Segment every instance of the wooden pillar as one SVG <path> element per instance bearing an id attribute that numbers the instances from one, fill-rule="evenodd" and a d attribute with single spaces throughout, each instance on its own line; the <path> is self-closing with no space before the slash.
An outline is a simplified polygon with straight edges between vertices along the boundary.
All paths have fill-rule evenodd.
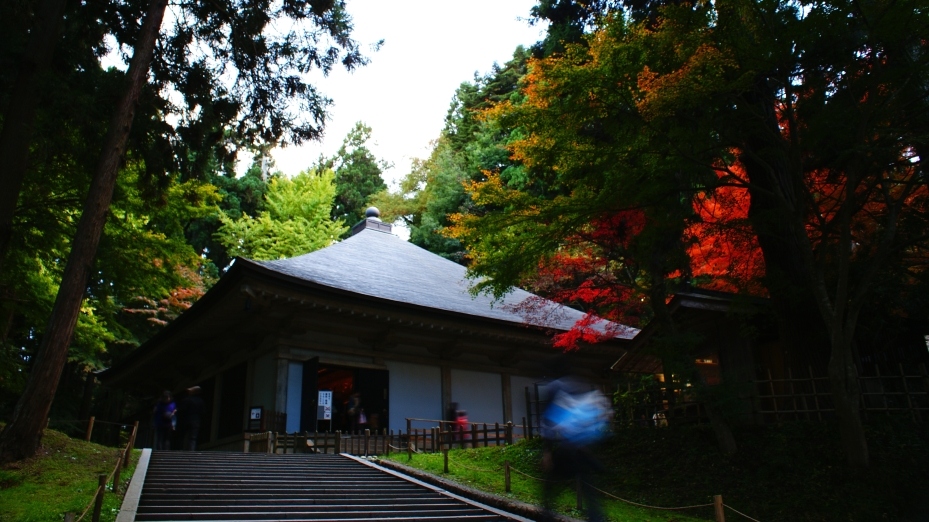
<path id="1" fill-rule="evenodd" d="M 512 390 L 511 389 L 511 378 L 510 374 L 503 373 L 505 374 L 501 374 L 501 383 L 503 406 L 503 418 L 504 422 L 513 420 Z"/>
<path id="2" fill-rule="evenodd" d="M 214 389 L 212 405 L 210 429 L 209 440 L 212 442 L 218 440 L 219 427 L 219 423 L 221 408 L 223 385 L 223 373 L 221 372 L 216 374 L 214 381 Z"/>
<path id="3" fill-rule="evenodd" d="M 245 401 L 244 402 L 242 416 L 243 414 L 242 425 L 247 429 L 249 425 L 250 409 L 254 402 L 254 384 L 255 362 L 251 357 L 246 363 Z"/>
<path id="4" fill-rule="evenodd" d="M 452 400 L 451 389 L 452 385 L 451 370 L 446 364 L 440 367 L 441 379 L 441 409 L 443 420 L 455 420 L 453 419 L 445 419 L 446 412 L 449 410 Z"/>
<path id="5" fill-rule="evenodd" d="M 288 382 L 289 368 L 290 361 L 286 359 L 280 357 L 277 361 L 277 373 L 275 393 L 275 398 L 274 411 L 284 413 L 286 413 L 287 409 Z"/>

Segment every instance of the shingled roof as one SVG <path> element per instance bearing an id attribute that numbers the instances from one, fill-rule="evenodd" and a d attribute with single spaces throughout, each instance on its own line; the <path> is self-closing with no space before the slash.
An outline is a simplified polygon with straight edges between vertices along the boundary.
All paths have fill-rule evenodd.
<path id="1" fill-rule="evenodd" d="M 401 239 L 392 233 L 369 227 L 360 231 L 348 239 L 314 252 L 293 258 L 255 263 L 271 271 L 318 285 L 390 301 L 482 318 L 568 331 L 585 314 L 581 312 L 549 301 L 541 301 L 542 305 L 534 307 L 531 314 L 520 313 L 520 306 L 534 295 L 517 288 L 498 300 L 483 294 L 474 296 L 469 291 L 471 282 L 466 276 L 466 268 Z M 632 328 L 620 328 L 618 338 L 631 339 L 639 330 Z"/>

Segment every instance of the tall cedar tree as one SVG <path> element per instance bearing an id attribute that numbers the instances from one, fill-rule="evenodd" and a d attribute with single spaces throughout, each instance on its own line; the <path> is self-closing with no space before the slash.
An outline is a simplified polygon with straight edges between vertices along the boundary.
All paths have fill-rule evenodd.
<path id="1" fill-rule="evenodd" d="M 116 22 L 107 28 L 119 43 L 133 48 L 123 95 L 113 115 L 68 260 L 55 305 L 38 352 L 32 373 L 9 424 L 0 436 L 0 462 L 9 462 L 35 455 L 64 363 L 115 185 L 140 100 L 163 110 L 150 112 L 163 118 L 172 113 L 182 115 L 176 128 L 154 118 L 145 122 L 147 146 L 143 148 L 146 169 L 155 186 L 168 169 L 200 173 L 212 157 L 234 155 L 228 147 L 248 142 L 267 145 L 289 141 L 298 142 L 319 136 L 327 102 L 300 75 L 315 67 L 327 72 L 338 60 L 348 69 L 365 62 L 349 35 L 351 27 L 342 3 L 330 1 L 274 5 L 252 1 L 184 5 L 178 11 L 174 28 L 166 34 L 154 60 L 167 1 L 153 0 L 144 10 L 133 4 L 114 5 L 103 19 Z M 54 27 L 40 23 L 33 28 L 33 39 L 55 39 Z M 17 175 L 4 175 L 2 191 L 12 190 L 18 197 Z M 171 86 L 183 95 L 183 107 L 169 101 Z M 292 100 L 309 119 L 295 114 Z M 332 42 L 327 49 L 318 48 L 325 38 Z M 13 215 L 4 208 L 0 216 Z M 21 102 L 11 97 L 10 106 Z M 100 38 L 100 32 L 87 37 Z M 80 4 L 75 9 L 90 9 Z"/>
<path id="2" fill-rule="evenodd" d="M 334 157 L 320 162 L 320 169 L 332 169 L 335 173 L 336 198 L 331 213 L 333 220 L 340 220 L 350 227 L 364 218 L 369 199 L 374 194 L 387 188 L 381 174 L 390 166 L 386 162 L 377 159 L 368 147 L 372 133 L 372 128 L 359 121 L 348 134 Z"/>

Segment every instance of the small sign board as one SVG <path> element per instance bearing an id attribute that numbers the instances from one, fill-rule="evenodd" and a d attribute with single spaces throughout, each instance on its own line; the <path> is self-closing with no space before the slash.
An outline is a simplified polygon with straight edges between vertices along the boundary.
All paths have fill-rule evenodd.
<path id="1" fill-rule="evenodd" d="M 330 390 L 320 390 L 318 397 L 317 420 L 332 420 L 332 404 L 333 392 Z"/>
<path id="2" fill-rule="evenodd" d="M 262 431 L 263 427 L 263 407 L 259 406 L 250 407 L 247 431 L 254 432 Z"/>

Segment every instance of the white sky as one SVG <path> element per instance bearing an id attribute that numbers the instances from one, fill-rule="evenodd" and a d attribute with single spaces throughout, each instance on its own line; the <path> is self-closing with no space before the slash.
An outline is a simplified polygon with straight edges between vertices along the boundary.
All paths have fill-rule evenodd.
<path id="1" fill-rule="evenodd" d="M 529 46 L 542 38 L 542 26 L 529 27 L 527 19 L 535 0 L 347 0 L 347 7 L 355 22 L 353 35 L 371 59 L 371 63 L 350 73 L 338 68 L 317 83 L 319 90 L 334 101 L 323 141 L 272 151 L 275 168 L 291 176 L 308 167 L 322 154 L 330 156 L 336 152 L 345 136 L 358 120 L 372 127 L 372 141 L 369 145 L 376 156 L 393 164 L 384 177 L 391 187 L 409 171 L 411 159 L 428 157 L 430 141 L 436 139 L 444 125 L 444 118 L 455 91 L 462 82 L 473 80 L 474 73 L 487 74 L 495 62 L 502 64 L 509 60 L 518 44 Z M 368 52 L 370 45 L 381 39 L 385 41 L 379 52 Z"/>

